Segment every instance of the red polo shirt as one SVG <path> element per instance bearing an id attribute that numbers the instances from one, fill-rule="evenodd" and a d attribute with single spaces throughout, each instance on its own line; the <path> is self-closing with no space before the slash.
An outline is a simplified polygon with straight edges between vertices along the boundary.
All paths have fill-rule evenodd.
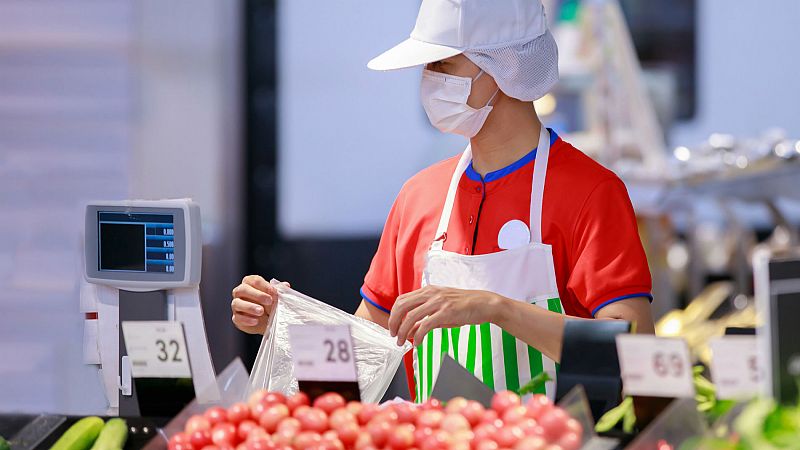
<path id="1" fill-rule="evenodd" d="M 606 305 L 626 298 L 651 296 L 651 277 L 638 232 L 633 209 L 623 182 L 614 174 L 560 138 L 551 130 L 551 147 L 545 184 L 542 217 L 543 243 L 551 245 L 560 297 L 566 314 L 590 318 Z M 423 170 L 406 182 L 397 197 L 389 214 L 379 245 L 361 290 L 362 298 L 388 313 L 399 295 L 419 289 L 426 254 L 434 237 L 451 178 L 459 159 L 458 155 Z M 482 179 L 470 165 L 460 180 L 443 250 L 464 254 L 485 254 L 499 251 L 498 234 L 502 226 L 513 219 L 523 221 L 529 228 L 531 185 L 536 149 L 504 169 L 489 173 Z"/>

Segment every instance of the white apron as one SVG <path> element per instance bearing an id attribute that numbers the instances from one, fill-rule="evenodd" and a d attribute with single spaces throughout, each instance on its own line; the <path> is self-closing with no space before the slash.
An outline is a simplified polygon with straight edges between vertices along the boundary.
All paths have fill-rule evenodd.
<path id="1" fill-rule="evenodd" d="M 490 291 L 518 301 L 528 302 L 557 313 L 563 312 L 558 292 L 551 246 L 542 243 L 541 231 L 542 200 L 550 146 L 549 132 L 542 126 L 534 167 L 531 196 L 530 219 L 530 243 L 520 247 L 484 255 L 463 255 L 443 250 L 443 244 L 453 207 L 458 184 L 471 160 L 471 147 L 466 148 L 453 174 L 434 241 L 427 255 L 421 286 L 432 285 L 462 289 Z M 432 330 L 414 350 L 414 371 L 417 402 L 425 401 L 429 397 L 444 354 L 448 354 L 495 391 L 514 390 L 526 384 L 534 376 L 546 370 L 555 381 L 557 364 L 537 350 L 491 323 Z M 543 392 L 552 400 L 555 395 L 555 382 L 548 382 Z"/>

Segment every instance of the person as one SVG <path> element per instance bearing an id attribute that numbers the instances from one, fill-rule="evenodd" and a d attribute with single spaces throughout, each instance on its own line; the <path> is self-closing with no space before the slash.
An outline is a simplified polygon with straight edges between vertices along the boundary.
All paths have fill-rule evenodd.
<path id="1" fill-rule="evenodd" d="M 441 131 L 465 136 L 470 141 L 464 153 L 422 170 L 405 183 L 392 206 L 375 255 L 361 289 L 362 301 L 355 314 L 386 327 L 399 345 L 410 339 L 416 346 L 405 358 L 411 394 L 418 402 L 429 398 L 443 355 L 448 354 L 494 390 L 516 389 L 544 370 L 556 377 L 566 317 L 578 320 L 604 319 L 634 321 L 639 332 L 653 332 L 651 278 L 624 182 L 541 124 L 533 102 L 550 91 L 558 79 L 556 43 L 548 30 L 542 3 L 532 0 L 423 0 L 412 36 L 368 63 L 369 68 L 383 71 L 423 65 L 420 100 L 432 124 Z M 266 320 L 264 308 L 276 299 L 276 291 L 260 276 L 247 276 L 233 292 L 233 322 L 244 332 L 263 333 Z M 543 389 L 552 399 L 555 387 L 549 382 Z"/>

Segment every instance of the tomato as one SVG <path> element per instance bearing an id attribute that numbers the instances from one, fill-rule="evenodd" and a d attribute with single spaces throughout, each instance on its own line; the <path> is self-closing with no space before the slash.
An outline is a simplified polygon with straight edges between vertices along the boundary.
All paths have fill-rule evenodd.
<path id="1" fill-rule="evenodd" d="M 185 428 L 186 433 L 191 433 L 195 431 L 202 430 L 211 430 L 211 423 L 207 418 L 202 415 L 195 415 L 190 418 L 187 422 Z"/>
<path id="2" fill-rule="evenodd" d="M 514 425 L 510 426 L 503 426 L 496 431 L 494 435 L 494 440 L 502 447 L 514 447 L 524 436 L 524 435 L 520 427 Z"/>
<path id="3" fill-rule="evenodd" d="M 299 431 L 299 427 L 296 429 L 290 428 L 278 429 L 278 431 L 272 435 L 272 440 L 277 444 L 283 446 L 289 446 L 297 435 Z"/>
<path id="4" fill-rule="evenodd" d="M 535 394 L 528 401 L 526 405 L 528 409 L 528 417 L 538 420 L 540 416 L 554 407 L 553 403 L 544 395 L 540 394 Z"/>
<path id="5" fill-rule="evenodd" d="M 283 420 L 278 424 L 277 429 L 278 432 L 286 430 L 290 431 L 295 434 L 300 431 L 301 427 L 301 423 L 297 418 L 290 417 Z"/>
<path id="6" fill-rule="evenodd" d="M 213 445 L 208 445 L 203 447 L 201 450 L 220 450 L 220 447 L 217 446 L 212 444 Z"/>
<path id="7" fill-rule="evenodd" d="M 322 442 L 321 434 L 313 431 L 304 431 L 296 435 L 291 445 L 297 450 L 305 450 Z"/>
<path id="8" fill-rule="evenodd" d="M 520 421 L 515 424 L 521 428 L 524 435 L 529 436 L 543 436 L 544 432 L 542 427 L 538 424 L 536 420 L 526 417 Z"/>
<path id="9" fill-rule="evenodd" d="M 572 432 L 580 436 L 582 436 L 583 432 L 583 427 L 579 421 L 573 418 L 569 418 L 566 423 L 566 427 L 568 432 Z"/>
<path id="10" fill-rule="evenodd" d="M 249 407 L 253 408 L 252 407 L 261 402 L 262 399 L 266 396 L 267 392 L 267 391 L 263 390 L 259 390 L 255 392 L 254 392 L 248 397 L 248 401 L 247 402 Z"/>
<path id="11" fill-rule="evenodd" d="M 285 404 L 287 400 L 286 396 L 279 392 L 267 392 L 261 400 L 262 403 L 271 404 L 279 403 L 281 404 Z"/>
<path id="12" fill-rule="evenodd" d="M 309 397 L 305 393 L 301 391 L 291 396 L 286 399 L 286 404 L 289 408 L 292 413 L 297 407 L 302 406 L 309 406 L 310 402 Z"/>
<path id="13" fill-rule="evenodd" d="M 362 408 L 358 414 L 358 418 L 359 422 L 362 426 L 365 425 L 372 420 L 373 417 L 380 411 L 380 407 L 375 404 L 362 404 Z"/>
<path id="14" fill-rule="evenodd" d="M 189 437 L 189 433 L 182 432 L 178 432 L 170 438 L 169 442 L 180 443 L 188 443 L 190 442 Z"/>
<path id="15" fill-rule="evenodd" d="M 490 439 L 484 439 L 480 440 L 476 440 L 474 443 L 474 450 L 496 450 L 500 448 L 498 444 L 494 441 Z"/>
<path id="16" fill-rule="evenodd" d="M 361 411 L 363 407 L 363 406 L 360 402 L 356 401 L 351 401 L 347 403 L 345 408 L 354 415 L 358 416 Z"/>
<path id="17" fill-rule="evenodd" d="M 488 409 L 486 410 L 485 410 L 483 415 L 481 418 L 480 423 L 493 423 L 500 418 L 497 412 L 492 409 Z"/>
<path id="18" fill-rule="evenodd" d="M 431 409 L 422 411 L 417 420 L 417 426 L 430 428 L 435 429 L 439 427 L 445 415 L 441 410 Z"/>
<path id="19" fill-rule="evenodd" d="M 401 423 L 408 423 L 412 424 L 416 423 L 418 417 L 420 413 L 417 407 L 412 404 L 404 402 L 405 403 L 399 403 L 392 405 L 392 409 L 397 415 L 397 421 Z"/>
<path id="20" fill-rule="evenodd" d="M 255 440 L 249 441 L 244 444 L 246 449 L 247 450 L 274 450 L 278 449 L 278 445 L 270 440 L 266 439 L 257 439 Z"/>
<path id="21" fill-rule="evenodd" d="M 272 433 L 276 430 L 280 422 L 289 417 L 290 414 L 288 406 L 284 404 L 272 404 L 264 411 L 258 420 L 261 427 L 263 427 L 267 432 Z"/>
<path id="22" fill-rule="evenodd" d="M 270 438 L 270 434 L 265 431 L 264 429 L 257 425 L 254 426 L 244 437 L 245 441 L 261 440 Z M 238 432 L 240 439 L 242 439 L 243 430 L 242 425 L 247 422 L 243 422 L 239 427 Z"/>
<path id="23" fill-rule="evenodd" d="M 459 413 L 468 405 L 468 400 L 462 397 L 455 397 L 447 402 L 444 409 L 448 413 Z"/>
<path id="24" fill-rule="evenodd" d="M 494 410 L 502 417 L 503 413 L 508 409 L 515 406 L 521 405 L 521 401 L 518 395 L 510 391 L 502 391 L 495 394 L 492 400 L 491 404 L 491 408 Z"/>
<path id="25" fill-rule="evenodd" d="M 372 440 L 371 436 L 367 433 L 363 433 L 358 436 L 354 448 L 358 450 L 368 450 L 377 449 Z"/>
<path id="26" fill-rule="evenodd" d="M 195 450 L 195 448 L 188 442 L 179 442 L 175 443 L 172 442 L 168 443 L 168 450 Z"/>
<path id="27" fill-rule="evenodd" d="M 491 424 L 480 424 L 473 429 L 474 437 L 476 441 L 487 440 L 491 440 L 498 428 Z"/>
<path id="28" fill-rule="evenodd" d="M 334 428 L 334 432 L 335 431 L 338 437 L 345 445 L 349 446 L 353 445 L 356 441 L 361 431 L 361 430 L 357 422 L 346 422 Z"/>
<path id="29" fill-rule="evenodd" d="M 484 414 L 485 410 L 483 406 L 478 402 L 470 399 L 460 412 L 469 422 L 472 427 L 476 426 L 481 420 Z"/>
<path id="30" fill-rule="evenodd" d="M 459 431 L 466 430 L 470 430 L 470 425 L 468 420 L 458 413 L 448 413 L 443 418 L 440 425 L 441 429 L 453 434 Z"/>
<path id="31" fill-rule="evenodd" d="M 228 408 L 226 412 L 227 421 L 232 424 L 237 425 L 242 421 L 249 418 L 251 413 L 249 408 L 247 404 L 243 403 L 235 403 Z"/>
<path id="32" fill-rule="evenodd" d="M 415 440 L 414 437 L 415 426 L 409 423 L 405 423 L 397 426 L 389 432 L 388 442 L 388 446 L 394 449 L 400 449 L 404 450 L 413 446 Z"/>
<path id="33" fill-rule="evenodd" d="M 503 422 L 507 424 L 516 424 L 520 422 L 527 417 L 528 410 L 525 406 L 520 405 L 514 406 L 507 409 L 503 412 L 502 417 Z"/>
<path id="34" fill-rule="evenodd" d="M 366 429 L 367 433 L 369 434 L 374 445 L 378 447 L 383 447 L 387 441 L 392 428 L 392 423 L 386 420 L 382 420 L 376 417 L 367 424 Z"/>
<path id="35" fill-rule="evenodd" d="M 202 430 L 197 430 L 191 433 L 190 432 L 189 440 L 193 447 L 197 448 L 201 448 L 212 443 L 211 436 L 211 431 L 207 429 Z"/>
<path id="36" fill-rule="evenodd" d="M 328 418 L 326 413 L 320 409 L 315 407 L 311 407 L 299 413 L 296 418 L 300 421 L 302 431 L 311 431 L 321 433 L 328 429 Z M 297 411 L 302 411 L 299 407 Z"/>
<path id="37" fill-rule="evenodd" d="M 247 439 L 251 432 L 256 428 L 260 428 L 256 422 L 252 420 L 248 419 L 240 422 L 237 427 L 237 435 L 239 439 L 243 441 Z"/>
<path id="38" fill-rule="evenodd" d="M 561 408 L 557 407 L 553 407 L 553 408 L 541 416 L 539 420 L 539 424 L 544 430 L 544 436 L 548 441 L 555 442 L 563 434 L 567 431 L 567 422 L 570 418 L 568 414 Z"/>
<path id="39" fill-rule="evenodd" d="M 420 406 L 424 410 L 428 410 L 432 409 L 437 410 L 441 410 L 443 406 L 440 400 L 434 398 L 430 398 Z"/>
<path id="40" fill-rule="evenodd" d="M 419 446 L 420 450 L 444 450 L 448 449 L 451 442 L 450 438 L 447 432 L 440 430 L 435 430 L 432 435 L 425 438 Z"/>
<path id="41" fill-rule="evenodd" d="M 307 411 L 311 409 L 311 406 L 305 405 L 300 405 L 291 412 L 292 417 L 299 418 L 300 415 L 304 415 L 308 412 Z"/>
<path id="42" fill-rule="evenodd" d="M 543 437 L 539 436 L 529 436 L 520 440 L 517 444 L 514 450 L 544 450 L 547 446 L 547 441 Z"/>
<path id="43" fill-rule="evenodd" d="M 204 416 L 210 422 L 210 426 L 212 427 L 227 420 L 227 412 L 224 408 L 217 406 L 212 407 L 205 411 Z"/>
<path id="44" fill-rule="evenodd" d="M 571 432 L 566 432 L 559 438 L 556 444 L 560 446 L 565 450 L 578 450 L 581 446 L 581 437 L 579 434 Z"/>
<path id="45" fill-rule="evenodd" d="M 417 444 L 419 444 L 425 440 L 429 436 L 433 434 L 433 429 L 426 427 L 417 427 L 414 431 L 414 439 Z"/>
<path id="46" fill-rule="evenodd" d="M 339 394 L 334 392 L 330 392 L 320 396 L 313 401 L 313 406 L 323 410 L 326 414 L 330 414 L 334 411 L 339 408 L 343 408 L 346 404 L 345 399 Z"/>
<path id="47" fill-rule="evenodd" d="M 474 432 L 468 429 L 463 430 L 458 430 L 451 434 L 451 439 L 452 437 L 453 442 L 458 443 L 464 442 L 468 443 L 472 442 L 475 438 Z"/>
<path id="48" fill-rule="evenodd" d="M 334 411 L 329 417 L 329 427 L 332 429 L 336 429 L 343 425 L 347 423 L 353 423 L 357 424 L 357 418 L 351 413 L 344 408 L 342 408 Z"/>
<path id="49" fill-rule="evenodd" d="M 235 445 L 238 441 L 237 429 L 233 424 L 227 423 L 219 423 L 212 428 L 211 435 L 211 439 L 213 443 L 219 446 L 227 445 L 231 446 Z"/>
<path id="50" fill-rule="evenodd" d="M 373 417 L 372 421 L 379 420 L 386 421 L 393 425 L 397 423 L 399 419 L 399 417 L 396 411 L 389 409 L 382 409 Z"/>

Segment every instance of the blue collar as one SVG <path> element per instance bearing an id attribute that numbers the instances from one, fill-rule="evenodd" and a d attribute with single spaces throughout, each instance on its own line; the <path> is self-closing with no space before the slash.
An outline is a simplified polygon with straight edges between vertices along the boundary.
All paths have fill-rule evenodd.
<path id="1" fill-rule="evenodd" d="M 537 151 L 535 147 L 532 151 L 510 165 L 504 168 L 486 174 L 484 178 L 474 170 L 472 162 L 471 161 L 465 172 L 466 176 L 473 181 L 482 182 L 490 182 L 495 181 L 505 176 L 510 174 L 524 166 L 535 159 Z M 548 128 L 550 135 L 550 146 L 552 147 L 558 138 L 559 137 L 553 129 Z"/>

